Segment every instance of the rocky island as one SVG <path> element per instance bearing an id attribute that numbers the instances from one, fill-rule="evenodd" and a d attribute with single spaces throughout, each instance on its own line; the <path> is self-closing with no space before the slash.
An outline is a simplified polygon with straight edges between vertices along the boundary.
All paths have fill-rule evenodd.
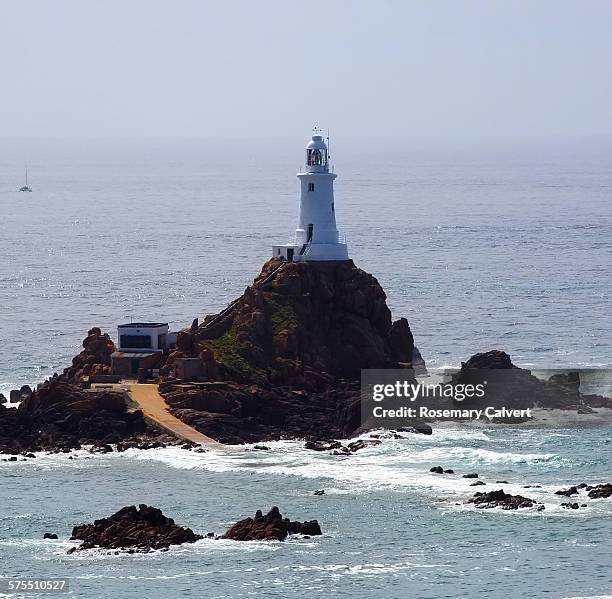
<path id="1" fill-rule="evenodd" d="M 383 289 L 373 276 L 356 267 L 353 262 L 287 263 L 271 260 L 243 295 L 219 315 L 207 317 L 203 323 L 179 334 L 176 351 L 170 354 L 162 372 L 161 392 L 175 415 L 197 429 L 225 442 L 256 441 L 284 437 L 348 437 L 359 428 L 360 371 L 365 368 L 411 368 L 414 360 L 420 360 L 408 322 L 403 318 L 393 322 Z M 173 363 L 184 358 L 200 360 L 209 382 L 188 384 L 173 378 Z"/>
<path id="2" fill-rule="evenodd" d="M 384 292 L 376 279 L 350 262 L 292 263 L 271 259 L 254 282 L 229 308 L 179 333 L 175 350 L 164 354 L 159 383 L 160 390 L 172 412 L 188 424 L 223 443 L 238 443 L 286 437 L 348 437 L 359 428 L 359 377 L 361 368 L 411 368 L 414 359 L 421 363 L 407 319 L 392 320 Z M 114 342 L 94 326 L 83 342 L 83 351 L 74 358 L 70 366 L 24 397 L 18 408 L 0 408 L 0 447 L 5 452 L 33 451 L 39 449 L 73 448 L 83 444 L 130 442 L 142 438 L 157 439 L 160 433 L 145 422 L 139 410 L 128 410 L 120 393 L 92 393 L 82 387 L 90 377 L 109 374 Z M 197 361 L 202 380 L 190 382 L 176 378 L 176 365 L 183 360 Z"/>
<path id="3" fill-rule="evenodd" d="M 175 544 L 192 543 L 204 537 L 193 532 L 190 528 L 186 528 L 176 525 L 173 519 L 165 516 L 160 509 L 142 504 L 137 507 L 133 506 L 126 506 L 108 518 L 101 518 L 90 524 L 82 524 L 73 528 L 71 540 L 79 540 L 83 541 L 81 545 L 70 550 L 72 553 L 75 549 L 82 550 L 95 548 L 118 549 L 124 549 L 128 548 L 134 551 L 145 552 L 155 549 L 163 549 Z"/>
<path id="4" fill-rule="evenodd" d="M 187 439 L 232 444 L 286 438 L 328 439 L 347 438 L 362 431 L 360 377 L 363 369 L 402 369 L 410 381 L 425 368 L 406 317 L 393 320 L 383 289 L 375 277 L 356 266 L 350 258 L 346 240 L 337 228 L 334 189 L 336 174 L 330 164 L 328 147 L 320 131 L 315 130 L 305 149 L 305 164 L 298 176 L 301 187 L 297 225 L 292 243 L 272 246 L 272 255 L 252 284 L 222 312 L 193 320 L 192 326 L 177 333 L 175 345 L 167 343 L 168 323 L 132 323 L 120 326 L 119 348 L 97 327 L 90 329 L 82 349 L 70 366 L 32 392 L 27 386 L 11 395 L 20 407 L 0 408 L 0 451 L 11 452 L 73 448 L 85 444 L 161 444 L 160 432 L 151 422 L 171 421 L 170 432 L 190 430 Z M 506 353 L 494 351 L 477 354 L 464 363 L 451 382 L 455 386 L 492 380 L 485 400 L 493 405 L 558 407 L 586 412 L 596 407 L 612 407 L 611 399 L 581 395 L 575 381 L 561 377 L 543 382 L 527 371 L 515 367 Z M 93 392 L 88 383 L 113 375 L 154 379 L 155 390 L 148 389 L 135 408 L 117 388 Z M 424 422 L 417 422 L 414 431 L 432 431 Z"/>
<path id="5" fill-rule="evenodd" d="M 392 319 L 384 291 L 376 279 L 350 262 L 290 262 L 274 259 L 267 262 L 251 286 L 219 314 L 207 316 L 201 324 L 196 319 L 190 327 L 179 332 L 175 349 L 164 353 L 158 387 L 171 413 L 196 430 L 223 443 L 244 443 L 286 438 L 326 439 L 346 438 L 361 432 L 360 405 L 360 374 L 362 369 L 404 369 L 408 378 L 425 368 L 406 318 Z M 20 453 L 46 449 L 67 451 L 85 444 L 154 447 L 174 440 L 147 421 L 140 410 L 128 408 L 123 394 L 111 391 L 91 392 L 85 383 L 92 377 L 110 374 L 114 342 L 94 326 L 83 342 L 83 347 L 70 366 L 33 390 L 21 390 L 19 407 L 0 407 L 0 450 L 5 453 Z M 556 375 L 546 382 L 513 364 L 508 354 L 496 350 L 472 356 L 453 377 L 452 384 L 476 384 L 486 378 L 489 385 L 486 402 L 493 405 L 532 406 L 588 411 L 595 407 L 612 407 L 612 399 L 580 393 L 573 377 Z M 188 380 L 177 377 L 186 361 L 199 375 Z M 416 430 L 430 432 L 423 422 Z M 479 405 L 474 398 L 464 404 Z"/>

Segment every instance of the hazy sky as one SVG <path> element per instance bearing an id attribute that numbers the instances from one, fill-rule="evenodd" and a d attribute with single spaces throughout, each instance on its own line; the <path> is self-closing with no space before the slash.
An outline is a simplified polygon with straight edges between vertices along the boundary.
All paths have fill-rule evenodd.
<path id="1" fill-rule="evenodd" d="M 612 0 L 351 1 L 125 0 L 0 0 L 0 137 L 257 137 L 302 136 L 316 122 L 331 128 L 335 135 L 413 136 L 476 135 L 571 135 L 612 134 Z"/>

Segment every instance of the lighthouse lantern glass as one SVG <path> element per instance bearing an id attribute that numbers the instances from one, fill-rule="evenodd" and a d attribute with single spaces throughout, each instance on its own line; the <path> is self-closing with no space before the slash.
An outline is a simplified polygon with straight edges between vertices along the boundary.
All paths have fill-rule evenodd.
<path id="1" fill-rule="evenodd" d="M 326 149 L 322 149 L 314 148 L 316 149 L 308 148 L 307 151 L 307 166 L 327 166 L 328 162 L 328 157 Z"/>

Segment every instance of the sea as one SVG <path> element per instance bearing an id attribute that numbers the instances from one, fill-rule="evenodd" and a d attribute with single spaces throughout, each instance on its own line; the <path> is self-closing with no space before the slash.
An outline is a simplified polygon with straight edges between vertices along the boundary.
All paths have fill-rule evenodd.
<path id="1" fill-rule="evenodd" d="M 435 427 L 433 435 L 390 439 L 346 458 L 308 451 L 300 441 L 276 441 L 260 452 L 247 445 L 232 453 L 210 451 L 202 455 L 175 447 L 95 456 L 85 451 L 0 463 L 0 576 L 70 578 L 70 596 L 163 599 L 170 597 L 245 598 L 258 597 L 445 598 L 468 597 L 612 597 L 612 500 L 588 500 L 588 508 L 567 510 L 553 491 L 571 484 L 611 482 L 612 428 L 559 425 L 555 427 Z M 365 137 L 332 140 L 331 154 L 336 174 L 336 215 L 355 264 L 379 278 L 395 318 L 405 316 L 429 367 L 457 366 L 478 351 L 506 350 L 517 365 L 529 368 L 609 368 L 612 364 L 612 138 L 440 138 L 393 140 Z M 39 382 L 70 364 L 89 328 L 97 325 L 115 337 L 117 324 L 133 321 L 166 321 L 176 330 L 223 308 L 249 285 L 271 253 L 271 245 L 291 240 L 297 215 L 298 181 L 306 139 L 113 140 L 0 140 L 0 392 Z M 199 533 L 222 533 L 232 522 L 276 505 L 291 519 L 319 519 L 323 536 L 279 542 L 243 543 L 212 539 L 139 556 L 95 550 L 67 554 L 72 526 L 111 514 L 123 505 L 149 503 Z M 543 502 L 545 511 L 478 510 L 465 502 L 475 491 L 499 488 Z M 433 465 L 455 469 L 454 476 L 429 473 Z M 486 486 L 470 488 L 469 472 L 477 472 Z M 27 163 L 31 193 L 19 193 Z M 42 539 L 44 532 L 58 533 L 59 541 Z"/>

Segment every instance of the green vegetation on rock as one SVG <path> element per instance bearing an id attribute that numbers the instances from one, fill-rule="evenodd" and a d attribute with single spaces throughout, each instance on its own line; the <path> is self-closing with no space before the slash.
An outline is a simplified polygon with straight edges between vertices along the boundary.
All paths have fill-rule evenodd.
<path id="1" fill-rule="evenodd" d="M 214 351 L 215 359 L 223 364 L 228 368 L 248 377 L 253 373 L 253 366 L 239 354 L 239 344 L 237 338 L 237 333 L 234 328 L 230 328 L 224 335 L 216 339 L 206 341 L 205 344 Z"/>
<path id="2" fill-rule="evenodd" d="M 275 294 L 266 294 L 266 304 L 269 310 L 271 326 L 272 325 L 272 333 L 275 335 L 282 331 L 295 328 L 298 324 L 297 318 L 293 307 L 282 302 L 281 298 Z"/>

